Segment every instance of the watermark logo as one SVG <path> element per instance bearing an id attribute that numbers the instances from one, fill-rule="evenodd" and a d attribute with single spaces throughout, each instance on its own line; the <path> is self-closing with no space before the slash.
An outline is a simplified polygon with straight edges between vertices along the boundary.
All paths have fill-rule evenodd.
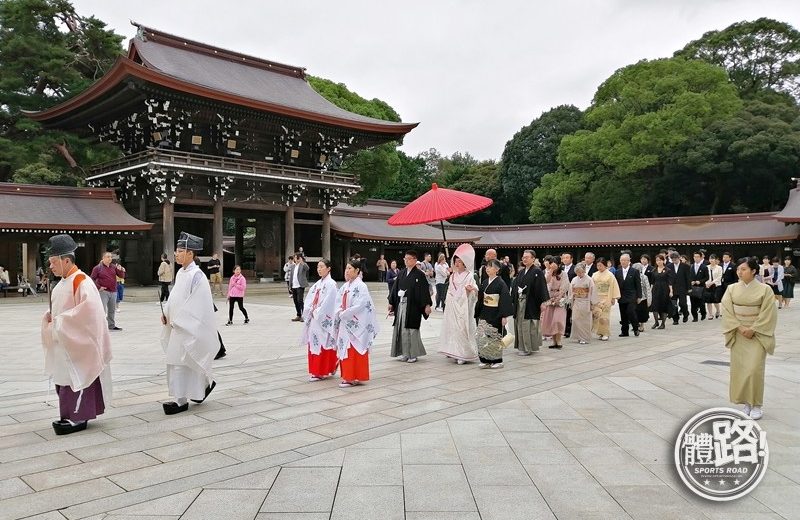
<path id="1" fill-rule="evenodd" d="M 729 501 L 744 496 L 755 488 L 766 472 L 769 455 L 766 434 L 756 422 L 740 411 L 728 408 L 714 408 L 703 411 L 691 418 L 680 431 L 675 446 L 675 463 L 681 479 L 695 494 L 707 499 L 717 501 Z"/>

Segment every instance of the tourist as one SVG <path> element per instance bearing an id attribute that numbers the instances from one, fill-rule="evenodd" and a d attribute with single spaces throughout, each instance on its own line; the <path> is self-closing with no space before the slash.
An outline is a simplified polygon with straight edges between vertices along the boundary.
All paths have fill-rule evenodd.
<path id="1" fill-rule="evenodd" d="M 528 356 L 540 349 L 542 342 L 542 337 L 540 324 L 542 304 L 550 299 L 544 272 L 535 265 L 535 253 L 531 250 L 524 250 L 522 257 L 522 267 L 513 281 L 511 291 L 511 297 L 514 308 L 514 325 L 515 347 L 519 356 Z"/>
<path id="2" fill-rule="evenodd" d="M 112 394 L 112 381 L 109 368 L 112 357 L 106 315 L 98 289 L 75 264 L 75 252 L 78 246 L 69 235 L 62 234 L 51 237 L 47 254 L 50 268 L 55 276 L 62 278 L 51 293 L 52 312 L 47 310 L 43 318 L 41 335 L 45 356 L 45 371 L 50 377 L 55 386 L 59 401 L 60 420 L 51 423 L 57 436 L 85 430 L 89 421 L 104 413 Z"/>
<path id="3" fill-rule="evenodd" d="M 762 257 L 762 263 L 760 264 L 758 273 L 756 277 L 757 280 L 762 283 L 767 284 L 771 281 L 772 273 L 770 257 L 766 255 Z"/>
<path id="4" fill-rule="evenodd" d="M 300 344 L 306 347 L 308 352 L 308 364 L 309 382 L 315 382 L 326 378 L 334 373 L 338 362 L 333 324 L 337 305 L 337 286 L 331 275 L 331 260 L 323 259 L 317 263 L 317 273 L 320 278 L 311 288 L 305 303 L 303 312 L 304 326 L 301 337 Z"/>
<path id="5" fill-rule="evenodd" d="M 120 274 L 116 274 L 117 289 L 116 300 L 116 312 L 120 312 L 120 305 L 123 299 L 124 295 L 124 289 L 126 270 L 124 266 L 122 266 L 119 260 L 112 260 L 112 264 L 116 265 L 122 272 L 123 276 L 120 276 Z"/>
<path id="6" fill-rule="evenodd" d="M 233 320 L 234 304 L 238 304 L 239 311 L 244 315 L 244 324 L 249 324 L 249 318 L 243 303 L 247 286 L 246 278 L 241 273 L 241 266 L 235 265 L 233 274 L 229 280 L 227 297 L 229 305 L 229 318 L 226 325 L 233 325 Z"/>
<path id="7" fill-rule="evenodd" d="M 649 310 L 652 299 L 650 279 L 646 273 L 647 266 L 641 263 L 636 263 L 631 266 L 640 273 L 640 280 L 642 288 L 642 296 L 641 300 L 637 305 L 636 309 L 638 325 L 638 330 L 643 333 L 645 324 L 649 321 Z"/>
<path id="8" fill-rule="evenodd" d="M 376 264 L 377 269 L 379 276 L 379 282 L 386 282 L 386 276 L 388 265 L 385 259 L 384 254 L 381 254 Z"/>
<path id="9" fill-rule="evenodd" d="M 169 296 L 169 287 L 173 280 L 173 269 L 166 253 L 161 254 L 161 262 L 157 274 L 160 285 L 159 301 L 163 302 L 167 300 Z"/>
<path id="10" fill-rule="evenodd" d="M 516 272 L 513 264 L 510 260 L 509 256 L 504 256 L 502 262 L 504 266 L 508 268 L 509 272 L 509 278 L 512 282 L 516 274 Z"/>
<path id="11" fill-rule="evenodd" d="M 562 267 L 556 257 L 548 256 L 544 258 L 546 269 L 545 274 L 549 297 L 547 301 L 542 304 L 541 319 L 541 332 L 543 336 L 552 338 L 553 344 L 547 347 L 553 349 L 562 349 L 561 338 L 565 331 L 569 290 L 570 286 L 569 278 L 566 273 L 562 272 Z"/>
<path id="12" fill-rule="evenodd" d="M 425 253 L 424 258 L 421 269 L 424 273 L 429 286 L 430 293 L 433 300 L 436 296 L 436 283 L 434 266 L 432 262 L 432 255 L 429 253 Z"/>
<path id="13" fill-rule="evenodd" d="M 574 270 L 576 275 L 570 283 L 570 305 L 572 309 L 572 332 L 571 337 L 580 344 L 585 345 L 590 341 L 592 332 L 592 306 L 597 303 L 597 296 L 592 278 L 587 275 L 585 265 L 581 263 L 575 266 Z"/>
<path id="14" fill-rule="evenodd" d="M 629 336 L 629 327 L 632 328 L 635 336 L 639 336 L 637 307 L 643 297 L 641 279 L 640 273 L 630 265 L 630 255 L 626 253 L 620 256 L 620 263 L 615 275 L 616 280 L 619 287 L 620 295 L 618 302 L 621 320 L 621 330 L 620 337 L 625 337 Z"/>
<path id="15" fill-rule="evenodd" d="M 783 298 L 783 307 L 788 308 L 793 297 L 794 283 L 798 276 L 798 269 L 792 265 L 792 258 L 788 256 L 784 258 L 784 267 L 783 290 L 782 296 Z"/>
<path id="16" fill-rule="evenodd" d="M 399 274 L 399 270 L 397 266 L 397 262 L 393 259 L 390 264 L 389 268 L 386 273 L 386 280 L 389 292 L 391 292 L 394 282 Z"/>
<path id="17" fill-rule="evenodd" d="M 615 268 L 613 259 L 609 259 L 606 263 L 608 271 L 613 275 L 616 273 L 616 268 Z"/>
<path id="18" fill-rule="evenodd" d="M 456 361 L 459 365 L 477 360 L 475 309 L 477 299 L 478 289 L 474 274 L 475 251 L 470 244 L 462 244 L 456 250 L 453 257 L 453 268 L 449 283 L 446 287 L 446 306 L 440 336 L 440 353 Z"/>
<path id="19" fill-rule="evenodd" d="M 212 258 L 207 263 L 207 270 L 209 274 L 209 278 L 212 288 L 212 292 L 222 296 L 223 293 L 222 288 L 222 281 L 221 262 L 217 253 L 213 253 Z"/>
<path id="20" fill-rule="evenodd" d="M 690 279 L 689 266 L 685 263 L 681 261 L 681 257 L 677 252 L 673 251 L 670 255 L 670 260 L 666 266 L 674 272 L 673 287 L 673 324 L 678 326 L 679 320 L 679 313 L 682 314 L 684 323 L 688 321 L 689 311 L 688 305 L 686 299 L 690 285 Z"/>
<path id="21" fill-rule="evenodd" d="M 436 310 L 444 311 L 445 307 L 445 301 L 447 294 L 447 287 L 448 277 L 450 273 L 450 269 L 447 263 L 445 254 L 440 253 L 438 257 L 436 265 L 434 267 L 436 298 Z"/>
<path id="22" fill-rule="evenodd" d="M 369 352 L 378 333 L 379 329 L 375 313 L 375 307 L 366 285 L 361 276 L 362 261 L 351 260 L 346 266 L 344 274 L 345 282 L 337 293 L 335 304 L 334 334 L 336 339 L 336 350 L 340 365 L 341 381 L 338 386 L 345 388 L 358 385 L 370 379 L 369 368 Z"/>
<path id="23" fill-rule="evenodd" d="M 0 290 L 4 289 L 10 286 L 10 280 L 8 272 L 4 267 L 5 266 L 0 265 Z"/>
<path id="24" fill-rule="evenodd" d="M 291 321 L 299 322 L 303 322 L 302 313 L 304 306 L 304 292 L 308 284 L 307 280 L 309 268 L 305 262 L 302 254 L 298 251 L 294 256 L 294 264 L 290 272 L 290 282 L 296 315 Z"/>
<path id="25" fill-rule="evenodd" d="M 413 363 L 426 353 L 420 334 L 421 319 L 427 319 L 431 312 L 432 303 L 426 276 L 417 266 L 417 252 L 409 249 L 404 255 L 405 269 L 401 270 L 388 297 L 389 304 L 388 311 L 394 315 L 391 356 L 401 361 Z"/>
<path id="26" fill-rule="evenodd" d="M 174 415 L 188 410 L 188 399 L 198 404 L 203 402 L 216 385 L 212 372 L 212 360 L 219 353 L 220 345 L 215 323 L 213 298 L 209 284 L 196 262 L 196 254 L 203 248 L 203 239 L 182 231 L 176 245 L 175 262 L 183 267 L 177 271 L 173 289 L 163 310 L 161 321 L 164 327 L 161 338 L 166 357 L 168 393 L 175 400 L 161 404 L 166 415 Z"/>
<path id="27" fill-rule="evenodd" d="M 620 296 L 618 284 L 614 275 L 607 266 L 608 265 L 604 258 L 600 257 L 596 261 L 597 270 L 592 277 L 597 295 L 597 303 L 593 311 L 593 333 L 598 335 L 601 341 L 608 341 L 610 334 L 610 311 L 616 301 Z"/>
<path id="28" fill-rule="evenodd" d="M 709 262 L 707 266 L 708 274 L 708 279 L 705 283 L 704 300 L 706 307 L 708 319 L 720 318 L 720 291 L 718 290 L 722 283 L 723 268 L 719 264 L 718 257 L 714 254 L 709 255 Z"/>
<path id="29" fill-rule="evenodd" d="M 651 304 L 650 309 L 653 314 L 654 320 L 654 324 L 651 328 L 665 329 L 666 319 L 671 313 L 674 280 L 675 276 L 674 272 L 666 266 L 666 257 L 662 254 L 658 254 L 655 259 L 656 265 L 652 273 L 653 283 L 651 287 Z"/>
<path id="30" fill-rule="evenodd" d="M 292 282 L 291 278 L 292 272 L 294 265 L 294 256 L 289 256 L 283 268 L 284 276 L 285 283 L 286 282 L 290 300 L 294 298 L 292 288 Z"/>
<path id="31" fill-rule="evenodd" d="M 481 283 L 475 309 L 477 345 L 480 363 L 479 368 L 499 369 L 503 367 L 503 359 L 502 354 L 504 346 L 503 339 L 507 318 L 513 315 L 513 308 L 508 287 L 505 282 L 498 274 L 503 264 L 495 258 L 487 261 L 485 266 L 486 279 Z"/>
<path id="32" fill-rule="evenodd" d="M 722 305 L 723 309 L 722 326 L 726 347 L 730 348 L 730 402 L 744 405 L 744 413 L 757 421 L 762 417 L 765 366 L 766 354 L 774 354 L 777 316 L 772 289 L 755 279 L 759 266 L 754 258 L 742 258 L 737 263 L 737 271 L 739 282 L 730 286 L 723 296 Z"/>
<path id="33" fill-rule="evenodd" d="M 109 330 L 116 331 L 123 330 L 116 326 L 115 318 L 117 291 L 117 276 L 125 278 L 125 273 L 117 266 L 112 264 L 113 256 L 111 252 L 106 252 L 103 256 L 101 262 L 94 267 L 91 273 L 91 277 L 99 291 L 102 303 L 106 313 L 107 324 Z"/>
<path id="34" fill-rule="evenodd" d="M 772 258 L 772 275 L 771 286 L 773 290 L 778 308 L 782 307 L 783 280 L 785 275 L 783 266 L 778 256 Z"/>

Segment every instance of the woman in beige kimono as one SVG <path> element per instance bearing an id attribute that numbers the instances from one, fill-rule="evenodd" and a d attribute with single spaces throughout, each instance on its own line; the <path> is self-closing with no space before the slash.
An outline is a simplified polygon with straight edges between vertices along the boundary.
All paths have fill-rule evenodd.
<path id="1" fill-rule="evenodd" d="M 597 303 L 593 308 L 593 333 L 598 335 L 601 341 L 608 341 L 610 333 L 610 312 L 616 301 L 620 296 L 619 286 L 615 277 L 607 267 L 605 259 L 601 257 L 596 260 L 597 271 L 592 276 L 597 296 Z"/>
<path id="2" fill-rule="evenodd" d="M 737 272 L 740 281 L 728 287 L 722 299 L 722 327 L 726 346 L 731 350 L 730 371 L 730 400 L 735 403 L 744 405 L 744 413 L 757 420 L 764 416 L 761 408 L 763 403 L 765 366 L 766 354 L 774 354 L 777 312 L 771 287 L 756 280 L 759 267 L 755 259 L 743 258 L 738 261 Z"/>
<path id="3" fill-rule="evenodd" d="M 597 303 L 597 296 L 594 283 L 591 277 L 587 276 L 585 264 L 580 263 L 575 266 L 575 276 L 570 284 L 569 298 L 572 309 L 572 326 L 571 337 L 573 341 L 577 340 L 579 344 L 584 345 L 590 341 L 592 332 L 592 306 Z"/>

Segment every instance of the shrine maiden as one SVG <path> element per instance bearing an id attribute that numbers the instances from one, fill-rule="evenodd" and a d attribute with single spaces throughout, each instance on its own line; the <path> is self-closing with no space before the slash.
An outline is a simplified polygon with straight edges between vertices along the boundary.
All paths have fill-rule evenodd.
<path id="1" fill-rule="evenodd" d="M 361 276 L 362 260 L 349 260 L 345 270 L 345 282 L 338 292 L 336 298 L 337 308 L 335 313 L 334 330 L 336 341 L 337 355 L 340 363 L 341 379 L 339 386 L 344 388 L 357 385 L 369 379 L 369 352 L 379 331 L 375 312 L 375 308 L 367 287 Z"/>
<path id="2" fill-rule="evenodd" d="M 309 381 L 318 381 L 326 378 L 335 372 L 338 361 L 335 342 L 333 326 L 336 311 L 337 293 L 337 286 L 331 275 L 331 262 L 325 258 L 317 263 L 317 272 L 320 278 L 311 288 L 304 305 L 303 316 L 304 327 L 301 337 L 300 344 L 308 348 L 308 363 Z"/>

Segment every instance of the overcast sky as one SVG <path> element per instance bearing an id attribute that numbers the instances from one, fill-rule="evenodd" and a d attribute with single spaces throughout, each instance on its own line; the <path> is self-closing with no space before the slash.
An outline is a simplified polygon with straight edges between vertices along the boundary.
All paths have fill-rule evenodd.
<path id="1" fill-rule="evenodd" d="M 708 30 L 722 29 L 734 22 L 768 16 L 800 27 L 800 0 L 610 0 L 598 1 L 558 0 L 478 1 L 408 0 L 401 2 L 341 0 L 288 1 L 240 0 L 138 0 L 131 2 L 100 0 L 72 0 L 80 15 L 95 15 L 128 39 L 135 34 L 130 19 L 166 32 L 233 50 L 305 68 L 308 73 L 340 82 L 366 98 L 380 98 L 396 109 L 404 121 L 421 123 L 406 139 L 402 150 L 412 155 L 432 147 L 447 155 L 460 150 L 481 159 L 499 159 L 505 144 L 519 129 L 550 108 L 564 103 L 587 107 L 598 85 L 618 68 L 645 58 L 667 57 Z"/>

